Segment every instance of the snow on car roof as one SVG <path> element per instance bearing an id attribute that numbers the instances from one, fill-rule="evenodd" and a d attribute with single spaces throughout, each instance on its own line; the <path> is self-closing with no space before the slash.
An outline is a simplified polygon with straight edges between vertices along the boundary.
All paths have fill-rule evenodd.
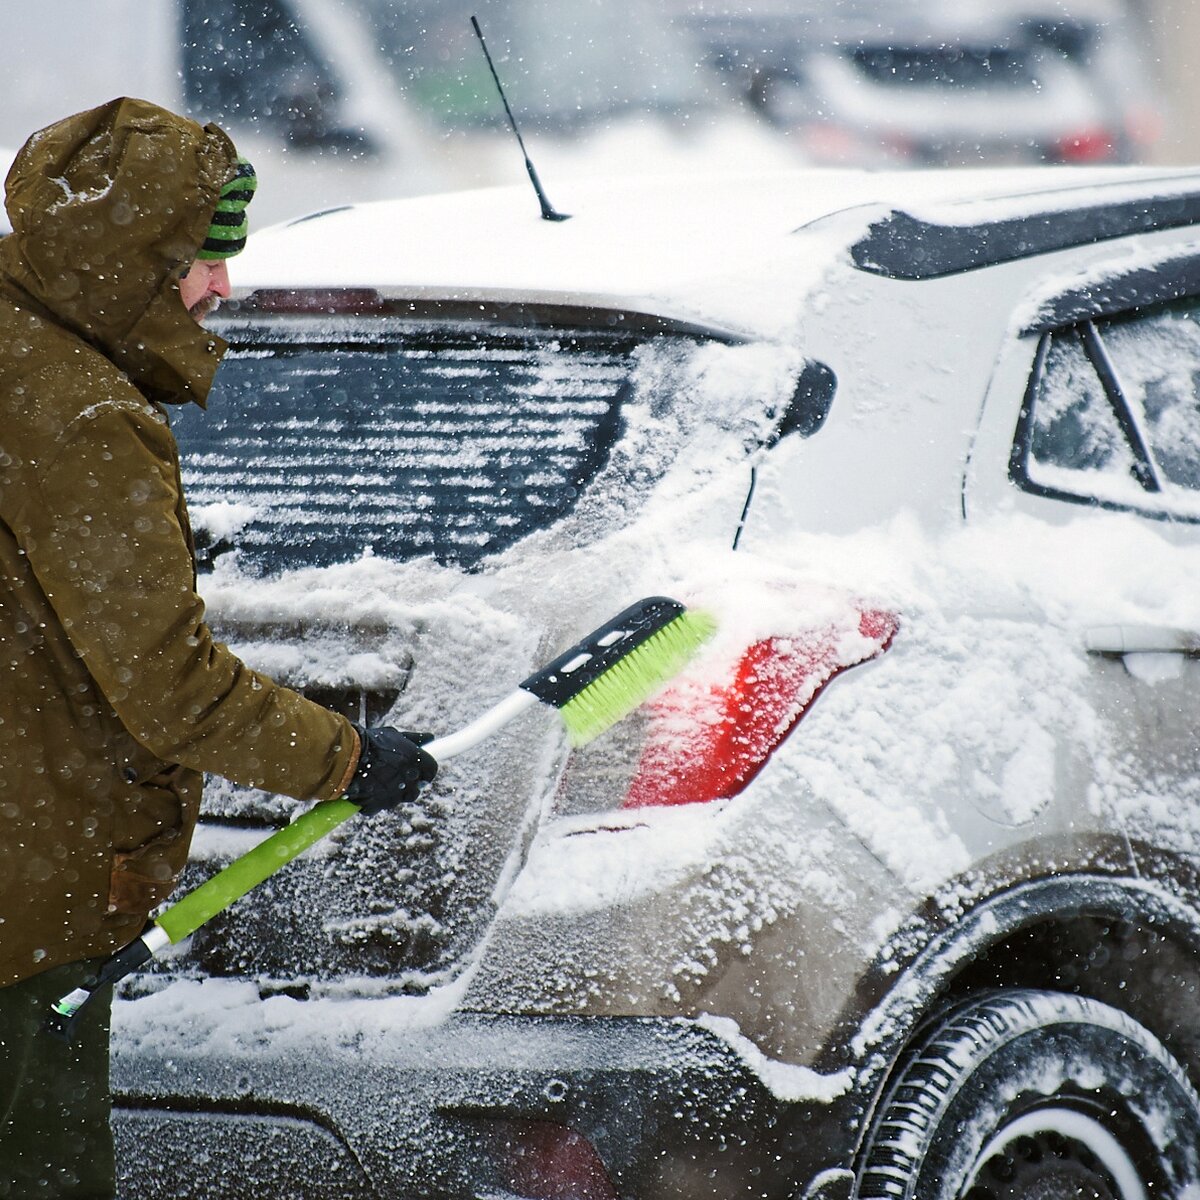
<path id="1" fill-rule="evenodd" d="M 239 295 L 256 289 L 370 287 L 400 296 L 544 300 L 604 306 L 637 306 L 659 312 L 701 314 L 751 328 L 760 325 L 761 306 L 724 284 L 769 260 L 779 262 L 775 274 L 813 278 L 872 222 L 891 209 L 942 213 L 955 222 L 969 222 L 977 205 L 981 220 L 998 212 L 1067 207 L 1116 186 L 1125 197 L 1200 185 L 1197 172 L 1122 168 L 1044 168 L 903 172 L 812 170 L 744 177 L 644 178 L 606 182 L 546 183 L 556 208 L 572 217 L 559 223 L 541 219 L 533 190 L 525 186 L 367 203 L 322 212 L 256 233 L 232 270 Z M 845 213 L 851 225 L 832 227 L 822 219 Z M 788 238 L 803 227 L 804 238 Z"/>

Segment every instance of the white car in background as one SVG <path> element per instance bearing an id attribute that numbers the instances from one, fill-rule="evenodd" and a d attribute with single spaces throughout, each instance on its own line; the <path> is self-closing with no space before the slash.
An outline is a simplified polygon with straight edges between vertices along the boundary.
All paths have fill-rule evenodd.
<path id="1" fill-rule="evenodd" d="M 738 84 L 770 123 L 786 134 L 808 161 L 817 165 L 930 167 L 955 165 L 1090 164 L 1144 161 L 1162 130 L 1163 114 L 1147 24 L 1124 0 L 1076 0 L 1068 5 L 1032 0 L 926 0 L 881 6 L 871 0 L 841 0 L 836 6 L 792 0 L 758 0 L 737 4 L 675 0 L 675 21 L 706 45 L 708 57 Z"/>
<path id="2" fill-rule="evenodd" d="M 232 344 L 207 410 L 173 413 L 215 627 L 255 665 L 354 717 L 445 733 L 473 718 L 549 657 L 640 595 L 666 593 L 715 615 L 716 640 L 661 697 L 582 750 L 570 751 L 552 713 L 531 714 L 441 771 L 424 821 L 419 811 L 353 822 L 198 933 L 186 953 L 129 984 L 115 1008 L 113 1071 L 124 1197 L 245 1197 L 804 1198 L 1184 1197 L 1200 1187 L 1200 1051 L 1194 998 L 1200 982 L 1200 420 L 1200 171 L 1030 169 L 971 173 L 802 173 L 552 188 L 569 221 L 542 221 L 531 193 L 505 190 L 348 207 L 257 234 L 234 269 L 239 292 L 213 327 Z M 212 785 L 194 851 L 196 879 L 295 813 L 291 800 Z"/>

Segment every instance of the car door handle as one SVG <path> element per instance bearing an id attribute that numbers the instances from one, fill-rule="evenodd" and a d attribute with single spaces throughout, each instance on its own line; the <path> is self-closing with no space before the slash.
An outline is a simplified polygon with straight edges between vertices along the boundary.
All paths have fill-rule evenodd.
<path id="1" fill-rule="evenodd" d="M 1090 627 L 1085 634 L 1085 645 L 1088 653 L 1119 655 L 1135 653 L 1174 653 L 1188 655 L 1200 655 L 1200 632 L 1164 626 L 1116 624 Z"/>

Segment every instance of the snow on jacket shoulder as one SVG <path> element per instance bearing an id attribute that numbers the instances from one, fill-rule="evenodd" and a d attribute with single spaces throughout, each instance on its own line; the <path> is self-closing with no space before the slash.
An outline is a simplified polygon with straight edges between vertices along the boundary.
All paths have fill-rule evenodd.
<path id="1" fill-rule="evenodd" d="M 185 860 L 198 812 L 201 771 L 305 799 L 338 795 L 354 762 L 354 734 L 344 719 L 254 672 L 211 636 L 195 586 L 195 561 L 166 403 L 204 401 L 224 345 L 194 323 L 178 294 L 177 275 L 199 246 L 234 153 L 225 136 L 140 101 L 120 100 L 55 125 L 29 139 L 8 177 L 8 208 L 15 232 L 0 243 L 0 985 L 66 961 L 109 952 L 139 933 L 150 909 L 168 894 Z"/>

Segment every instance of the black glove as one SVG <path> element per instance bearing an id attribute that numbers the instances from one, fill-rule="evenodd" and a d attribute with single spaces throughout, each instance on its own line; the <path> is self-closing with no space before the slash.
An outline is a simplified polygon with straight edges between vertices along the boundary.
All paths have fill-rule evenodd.
<path id="1" fill-rule="evenodd" d="M 432 739 L 430 734 L 403 732 L 389 726 L 365 728 L 355 725 L 361 741 L 361 751 L 357 769 L 344 795 L 366 814 L 373 815 L 400 803 L 413 803 L 423 785 L 427 784 L 435 778 L 439 766 L 433 756 L 421 749 L 421 745 Z"/>

